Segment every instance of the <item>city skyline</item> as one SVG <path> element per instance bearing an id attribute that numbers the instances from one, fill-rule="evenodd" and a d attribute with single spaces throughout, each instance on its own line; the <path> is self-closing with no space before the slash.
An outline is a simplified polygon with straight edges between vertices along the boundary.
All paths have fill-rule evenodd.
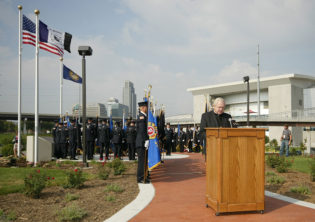
<path id="1" fill-rule="evenodd" d="M 152 94 L 159 105 L 165 105 L 167 116 L 179 114 L 192 113 L 192 95 L 186 91 L 188 88 L 241 80 L 244 75 L 249 75 L 252 80 L 257 77 L 257 45 L 260 44 L 260 59 L 261 77 L 273 76 L 288 73 L 296 73 L 315 76 L 314 58 L 315 16 L 313 12 L 315 8 L 315 2 L 303 0 L 299 1 L 273 0 L 259 1 L 190 1 L 186 0 L 162 1 L 139 1 L 135 0 L 105 1 L 96 0 L 92 3 L 71 0 L 62 2 L 63 8 L 54 2 L 33 0 L 26 1 L 18 0 L 1 0 L 0 8 L 0 111 L 17 111 L 18 12 L 17 5 L 21 4 L 25 15 L 34 20 L 34 9 L 40 9 L 40 20 L 52 28 L 72 33 L 71 54 L 66 52 L 63 63 L 81 76 L 81 59 L 77 51 L 78 45 L 91 45 L 94 54 L 87 58 L 87 103 L 105 103 L 109 97 L 122 98 L 121 88 L 123 81 L 128 79 L 136 86 L 135 92 L 139 101 L 144 95 L 144 90 L 150 83 L 153 87 Z M 40 113 L 59 113 L 59 57 L 40 50 L 39 57 L 40 88 L 39 109 Z M 35 47 L 23 44 L 22 71 L 22 112 L 34 112 L 34 61 Z M 72 105 L 78 103 L 79 84 L 64 80 L 64 112 L 71 112 Z"/>

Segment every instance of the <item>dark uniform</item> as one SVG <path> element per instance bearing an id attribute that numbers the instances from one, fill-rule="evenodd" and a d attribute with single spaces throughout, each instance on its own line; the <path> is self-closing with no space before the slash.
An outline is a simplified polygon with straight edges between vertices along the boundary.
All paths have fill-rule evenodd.
<path id="1" fill-rule="evenodd" d="M 53 154 L 55 158 L 57 158 L 56 153 L 57 148 L 55 147 L 57 147 L 56 142 L 56 130 L 58 126 L 58 122 L 55 122 L 55 126 L 53 127 L 51 131 L 54 143 L 53 146 Z"/>
<path id="2" fill-rule="evenodd" d="M 115 158 L 118 157 L 120 158 L 121 154 L 120 152 L 121 152 L 122 141 L 123 137 L 123 132 L 121 128 L 122 127 L 120 127 L 116 124 L 112 131 L 112 142 L 114 145 L 114 156 Z"/>
<path id="3" fill-rule="evenodd" d="M 128 148 L 128 152 L 129 160 L 135 160 L 135 145 L 137 134 L 137 132 L 135 126 L 129 126 L 126 131 L 126 140 Z"/>
<path id="4" fill-rule="evenodd" d="M 66 147 L 67 137 L 68 129 L 62 126 L 62 124 L 58 124 L 60 125 L 56 128 L 56 146 L 57 144 L 56 151 L 56 158 L 65 158 L 66 156 L 66 151 L 67 153 Z"/>
<path id="5" fill-rule="evenodd" d="M 176 152 L 177 140 L 177 132 L 176 134 L 175 129 L 172 129 L 173 131 L 172 148 L 172 152 Z"/>
<path id="6" fill-rule="evenodd" d="M 171 128 L 167 129 L 166 127 L 165 132 L 165 140 L 166 138 L 165 142 L 166 150 L 166 155 L 171 155 L 171 151 L 173 136 L 173 130 Z"/>
<path id="7" fill-rule="evenodd" d="M 187 133 L 186 134 L 187 145 L 190 153 L 191 151 L 192 153 L 193 139 L 193 130 L 189 129 Z"/>
<path id="8" fill-rule="evenodd" d="M 198 129 L 195 131 L 195 135 L 194 142 L 196 145 L 195 152 L 198 153 L 200 152 L 200 148 L 201 136 L 200 132 Z"/>
<path id="9" fill-rule="evenodd" d="M 137 181 L 140 182 L 144 180 L 144 168 L 146 164 L 145 161 L 145 141 L 149 140 L 149 137 L 147 131 L 147 115 L 141 112 L 140 111 L 137 121 L 136 128 L 137 134 L 136 141 L 136 145 L 138 156 L 138 162 L 137 177 Z M 139 103 L 139 107 L 140 105 L 142 103 Z"/>
<path id="10" fill-rule="evenodd" d="M 94 146 L 96 130 L 94 127 L 94 124 L 88 122 L 86 125 L 86 140 L 87 156 L 88 160 L 92 160 L 93 158 Z"/>
<path id="11" fill-rule="evenodd" d="M 110 136 L 110 130 L 108 126 L 103 122 L 103 124 L 98 126 L 98 141 L 100 148 L 100 160 L 103 160 L 103 153 L 105 147 L 105 155 L 107 160 L 109 155 Z"/>
<path id="12" fill-rule="evenodd" d="M 184 152 L 184 146 L 186 143 L 186 135 L 185 133 L 181 128 L 180 133 L 178 137 L 178 141 L 180 148 L 180 152 Z"/>
<path id="13" fill-rule="evenodd" d="M 78 127 L 76 125 L 72 124 L 71 125 L 68 130 L 69 134 L 69 139 L 70 155 L 70 159 L 75 159 L 78 143 L 78 139 L 79 135 Z M 73 120 L 72 123 L 74 123 Z"/>

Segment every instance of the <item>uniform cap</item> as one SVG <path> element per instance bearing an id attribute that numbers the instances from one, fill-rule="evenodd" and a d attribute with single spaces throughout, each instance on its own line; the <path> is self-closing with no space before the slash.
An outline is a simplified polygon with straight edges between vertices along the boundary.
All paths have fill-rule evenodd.
<path id="1" fill-rule="evenodd" d="M 139 107 L 148 106 L 148 102 L 146 101 L 141 101 L 143 102 L 139 102 L 138 105 Z"/>

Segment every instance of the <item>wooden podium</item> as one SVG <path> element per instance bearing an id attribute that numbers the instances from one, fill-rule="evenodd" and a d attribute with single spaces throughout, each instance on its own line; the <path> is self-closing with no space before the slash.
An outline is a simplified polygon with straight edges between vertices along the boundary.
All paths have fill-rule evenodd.
<path id="1" fill-rule="evenodd" d="M 265 152 L 265 129 L 257 128 L 206 128 L 206 201 L 206 205 L 214 209 L 217 215 L 226 212 L 255 211 L 259 211 L 263 214 L 264 208 L 264 174 Z"/>

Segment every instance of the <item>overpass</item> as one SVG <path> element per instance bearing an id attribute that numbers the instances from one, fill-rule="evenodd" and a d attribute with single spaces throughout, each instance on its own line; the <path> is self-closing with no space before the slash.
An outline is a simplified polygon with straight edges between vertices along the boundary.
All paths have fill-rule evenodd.
<path id="1" fill-rule="evenodd" d="M 249 122 L 250 126 L 256 127 L 257 126 L 282 126 L 287 123 L 289 126 L 306 127 L 315 127 L 315 108 L 309 108 L 311 109 L 295 110 L 288 112 L 284 112 L 274 113 L 266 115 L 259 115 L 261 116 L 254 115 L 250 115 Z M 172 126 L 173 125 L 177 125 L 179 124 L 183 126 L 198 124 L 196 125 L 200 125 L 200 120 L 196 121 L 193 119 L 193 115 L 178 115 L 176 116 L 166 117 L 166 122 L 170 122 Z M 237 122 L 238 126 L 247 126 L 247 116 L 232 116 L 233 120 Z"/>

